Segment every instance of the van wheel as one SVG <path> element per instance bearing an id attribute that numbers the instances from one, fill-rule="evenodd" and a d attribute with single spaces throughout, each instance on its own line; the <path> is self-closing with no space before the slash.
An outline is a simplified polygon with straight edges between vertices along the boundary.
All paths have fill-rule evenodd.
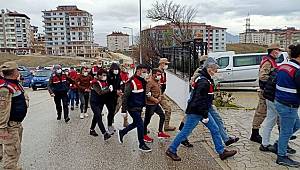
<path id="1" fill-rule="evenodd" d="M 32 86 L 33 91 L 37 91 L 37 88 L 33 86 L 33 88 Z"/>

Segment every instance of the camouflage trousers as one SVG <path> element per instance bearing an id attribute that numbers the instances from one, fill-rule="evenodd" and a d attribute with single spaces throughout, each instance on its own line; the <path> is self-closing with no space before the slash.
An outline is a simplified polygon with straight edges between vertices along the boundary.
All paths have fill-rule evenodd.
<path id="1" fill-rule="evenodd" d="M 253 119 L 252 128 L 254 129 L 258 129 L 262 126 L 261 125 L 266 117 L 267 111 L 266 100 L 263 96 L 263 92 L 262 90 L 258 92 L 259 100 L 258 105 L 255 112 Z"/>
<path id="2" fill-rule="evenodd" d="M 116 110 L 115 111 L 115 115 L 118 113 L 122 105 L 123 99 L 122 95 L 121 97 L 120 95 L 117 100 Z M 124 117 L 123 116 L 124 122 L 126 122 L 128 121 L 128 113 L 126 113 Z"/>
<path id="3" fill-rule="evenodd" d="M 164 128 L 169 127 L 170 120 L 171 116 L 171 109 L 170 102 L 164 93 L 161 98 L 161 100 L 160 104 L 163 109 L 165 113 L 165 122 L 164 127 L 166 127 Z"/>
<path id="4" fill-rule="evenodd" d="M 14 122 L 10 121 L 9 123 L 9 127 L 4 130 L 5 132 L 3 132 L 3 129 L 1 131 L 2 134 L 4 133 L 7 135 L 2 135 L 0 137 L 0 156 L 3 157 L 3 169 L 6 170 L 19 170 L 22 168 L 18 167 L 18 162 L 20 157 L 21 151 L 21 145 L 23 129 L 22 124 L 19 122 Z"/>

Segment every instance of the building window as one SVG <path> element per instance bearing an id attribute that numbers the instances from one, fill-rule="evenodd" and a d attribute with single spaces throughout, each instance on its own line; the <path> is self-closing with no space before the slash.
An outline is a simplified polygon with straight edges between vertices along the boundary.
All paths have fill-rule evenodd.
<path id="1" fill-rule="evenodd" d="M 54 25 L 57 25 L 57 23 L 54 23 Z"/>
<path id="2" fill-rule="evenodd" d="M 75 25 L 74 21 L 73 23 L 72 21 L 71 25 Z"/>
<path id="3" fill-rule="evenodd" d="M 222 57 L 217 59 L 218 64 L 220 67 L 220 69 L 226 68 L 229 64 L 229 57 Z"/>
<path id="4" fill-rule="evenodd" d="M 75 35 L 75 32 L 72 32 L 72 35 Z"/>
<path id="5" fill-rule="evenodd" d="M 61 29 L 62 30 L 64 30 L 63 26 Z"/>
<path id="6" fill-rule="evenodd" d="M 64 25 L 64 23 L 60 23 L 60 25 Z"/>
<path id="7" fill-rule="evenodd" d="M 62 13 L 59 13 L 59 15 L 62 15 Z"/>
<path id="8" fill-rule="evenodd" d="M 57 28 L 54 28 L 54 30 L 57 30 Z"/>
<path id="9" fill-rule="evenodd" d="M 56 15 L 55 11 L 53 14 L 54 15 Z"/>
<path id="10" fill-rule="evenodd" d="M 74 17 L 71 17 L 71 20 L 74 20 Z"/>
<path id="11" fill-rule="evenodd" d="M 63 20 L 63 18 L 60 18 L 60 20 Z"/>

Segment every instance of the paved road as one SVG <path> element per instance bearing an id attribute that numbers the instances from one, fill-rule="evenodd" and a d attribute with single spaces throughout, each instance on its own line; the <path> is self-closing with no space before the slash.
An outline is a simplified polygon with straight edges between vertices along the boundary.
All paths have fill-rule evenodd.
<path id="1" fill-rule="evenodd" d="M 63 121 L 57 121 L 54 103 L 45 90 L 33 92 L 28 89 L 31 100 L 31 104 L 28 115 L 23 124 L 24 130 L 22 148 L 21 163 L 24 169 L 29 170 L 80 170 L 118 169 L 122 170 L 131 169 L 154 169 L 158 170 L 163 169 L 222 169 L 217 162 L 206 149 L 206 143 L 195 142 L 195 147 L 191 149 L 181 147 L 179 153 L 183 160 L 182 162 L 174 162 L 165 156 L 164 152 L 171 140 L 163 141 L 159 141 L 156 137 L 154 143 L 149 146 L 154 150 L 147 154 L 138 152 L 136 136 L 136 131 L 130 133 L 125 138 L 125 142 L 122 146 L 118 143 L 116 135 L 112 137 L 109 141 L 104 142 L 102 136 L 98 137 L 93 137 L 88 134 L 91 121 L 91 115 L 88 119 L 80 120 L 78 110 L 71 112 L 71 122 L 67 124 Z M 183 113 L 174 105 L 175 112 L 172 121 L 173 125 L 178 125 Z M 153 137 L 158 125 L 158 116 L 154 116 L 150 129 L 152 132 Z M 201 137 L 199 129 L 197 129 L 190 139 L 194 141 Z M 121 118 L 119 114 L 116 117 L 116 127 L 121 129 Z"/>

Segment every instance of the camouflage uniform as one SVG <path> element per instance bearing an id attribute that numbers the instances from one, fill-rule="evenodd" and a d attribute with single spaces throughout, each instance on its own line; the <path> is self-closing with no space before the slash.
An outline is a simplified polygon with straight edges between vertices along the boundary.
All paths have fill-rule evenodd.
<path id="1" fill-rule="evenodd" d="M 22 169 L 17 166 L 20 156 L 21 152 L 21 145 L 23 128 L 21 122 L 11 121 L 10 120 L 10 116 L 12 103 L 13 93 L 6 87 L 1 87 L 0 85 L 0 146 L 0 157 L 3 157 L 3 169 L 17 170 Z M 11 66 L 11 68 L 7 68 L 7 70 L 12 69 L 16 69 L 17 65 L 16 64 L 12 62 L 8 62 L 8 63 L 4 63 L 1 67 L 4 71 L 3 66 Z M 29 99 L 27 95 L 25 94 L 24 93 L 26 102 L 27 108 L 29 104 Z"/>
<path id="2" fill-rule="evenodd" d="M 267 111 L 266 100 L 263 96 L 263 91 L 264 90 L 260 89 L 258 91 L 259 100 L 258 105 L 256 109 L 255 114 L 253 118 L 252 128 L 255 129 L 259 129 L 266 116 Z M 272 66 L 270 62 L 268 61 L 266 61 L 261 67 L 259 71 L 259 80 L 266 82 L 269 77 L 270 71 L 271 73 Z"/>

